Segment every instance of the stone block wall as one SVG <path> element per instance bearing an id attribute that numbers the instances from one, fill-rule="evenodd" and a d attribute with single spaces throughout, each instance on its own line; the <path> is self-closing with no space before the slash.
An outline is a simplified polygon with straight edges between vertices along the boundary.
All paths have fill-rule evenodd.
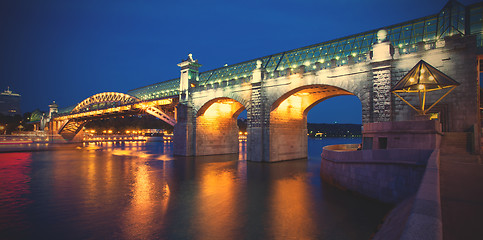
<path id="1" fill-rule="evenodd" d="M 238 143 L 239 129 L 237 125 L 237 117 L 244 108 L 242 104 L 232 99 L 224 98 L 217 98 L 208 103 L 197 112 L 196 117 L 196 155 L 208 155 L 225 154 L 238 153 Z"/>
<path id="2" fill-rule="evenodd" d="M 391 113 L 391 91 L 390 93 L 391 85 L 391 69 L 388 61 L 384 67 L 379 66 L 375 69 L 373 71 L 372 108 L 372 122 L 384 122 L 391 121 L 392 118 Z"/>
<path id="3" fill-rule="evenodd" d="M 174 127 L 174 155 L 187 156 L 193 156 L 196 154 L 195 150 L 196 148 L 195 143 L 196 137 L 195 133 L 196 129 L 196 120 L 193 108 L 185 104 L 180 104 L 176 105 L 177 111 L 177 123 Z"/>
<path id="4" fill-rule="evenodd" d="M 270 161 L 279 161 L 295 159 L 306 158 L 307 156 L 307 127 L 305 119 L 291 119 L 291 121 L 285 121 L 281 119 L 272 118 L 270 128 Z"/>
<path id="5" fill-rule="evenodd" d="M 238 140 L 239 130 L 237 124 L 236 119 L 229 117 L 210 118 L 210 117 L 201 116 L 197 118 L 196 135 L 196 155 L 210 155 L 225 154 L 238 153 Z"/>

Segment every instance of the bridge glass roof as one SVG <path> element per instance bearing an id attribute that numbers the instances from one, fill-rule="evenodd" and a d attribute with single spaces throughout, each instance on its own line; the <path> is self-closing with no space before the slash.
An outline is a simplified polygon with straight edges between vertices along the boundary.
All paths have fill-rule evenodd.
<path id="1" fill-rule="evenodd" d="M 203 86 L 233 80 L 250 78 L 253 70 L 255 69 L 257 60 L 262 60 L 262 67 L 268 72 L 269 76 L 273 76 L 275 71 L 282 71 L 289 68 L 294 68 L 304 65 L 308 71 L 326 68 L 333 60 L 339 66 L 347 64 L 349 60 L 356 62 L 365 61 L 373 43 L 376 42 L 376 34 L 379 29 L 370 31 L 309 46 L 283 52 L 235 64 L 200 73 L 197 86 Z M 388 31 L 388 39 L 400 54 L 410 53 L 417 50 L 416 42 L 425 42 L 431 46 L 439 39 L 456 34 L 476 34 L 478 49 L 483 49 L 483 3 L 478 3 L 467 7 L 455 1 L 449 1 L 439 13 L 425 17 L 382 28 Z M 179 78 L 128 91 L 128 94 L 145 100 L 177 95 L 179 87 Z"/>
<path id="2" fill-rule="evenodd" d="M 146 100 L 162 98 L 166 97 L 175 96 L 179 94 L 179 78 L 166 81 L 131 90 L 127 92 L 127 94 L 138 98 L 142 100 Z"/>
<path id="3" fill-rule="evenodd" d="M 67 114 L 71 112 L 76 106 L 77 105 L 72 105 L 74 106 L 71 106 L 59 109 L 58 112 L 59 115 Z"/>

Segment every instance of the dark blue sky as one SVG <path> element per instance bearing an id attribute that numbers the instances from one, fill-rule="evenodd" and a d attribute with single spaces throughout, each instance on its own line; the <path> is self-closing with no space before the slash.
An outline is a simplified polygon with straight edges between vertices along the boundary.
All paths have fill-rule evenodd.
<path id="1" fill-rule="evenodd" d="M 131 89 L 174 78 L 179 77 L 179 68 L 175 65 L 190 53 L 203 64 L 202 71 L 255 58 L 370 30 L 437 13 L 448 1 L 422 0 L 390 1 L 386 0 L 330 1 L 317 0 L 309 1 L 261 1 L 143 1 L 121 0 L 112 1 L 90 0 L 77 1 L 63 0 L 2 0 L 0 4 L 0 91 L 9 87 L 22 95 L 22 111 L 47 110 L 47 106 L 53 99 L 62 107 L 73 105 L 94 94 L 107 91 L 126 92 Z M 355 97 L 338 97 L 317 105 L 309 114 L 309 122 L 329 122 L 360 123 L 360 103 Z M 459 1 L 467 5 L 479 0 Z M 344 114 L 348 109 L 356 113 Z"/>

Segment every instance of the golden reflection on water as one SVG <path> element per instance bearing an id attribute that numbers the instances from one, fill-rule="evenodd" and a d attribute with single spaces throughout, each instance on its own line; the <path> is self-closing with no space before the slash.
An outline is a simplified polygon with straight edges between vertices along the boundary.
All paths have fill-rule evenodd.
<path id="1" fill-rule="evenodd" d="M 79 150 L 64 152 L 51 152 L 55 159 L 52 175 L 54 192 L 52 196 L 52 201 L 67 208 L 72 205 L 78 209 L 68 209 L 76 211 L 79 222 L 104 221 L 103 216 L 120 216 L 119 220 L 113 217 L 110 221 L 119 221 L 122 234 L 126 239 L 151 239 L 159 229 L 159 223 L 166 221 L 165 217 L 171 191 L 165 178 L 166 167 L 159 171 L 155 171 L 147 164 L 145 160 L 154 160 L 150 157 L 158 158 L 158 156 L 135 150 L 140 146 L 133 145 L 126 150 L 114 149 L 108 149 L 113 146 L 106 143 L 108 153 L 100 151 L 94 151 L 99 147 L 85 147 L 87 151 Z"/>
<path id="2" fill-rule="evenodd" d="M 160 226 L 159 225 L 166 221 L 165 217 L 171 193 L 168 183 L 164 178 L 164 172 L 150 171 L 150 167 L 143 162 L 133 161 L 131 166 L 134 181 L 131 187 L 131 200 L 126 211 L 123 215 L 123 230 L 127 239 L 147 239 L 152 238 Z"/>
<path id="3" fill-rule="evenodd" d="M 196 226 L 197 237 L 200 239 L 231 239 L 235 234 L 234 233 L 240 226 L 239 221 L 243 221 L 240 217 L 238 213 L 241 203 L 236 200 L 240 197 L 238 192 L 240 187 L 235 183 L 236 171 L 233 167 L 237 164 L 236 160 L 231 162 L 219 162 L 200 165 L 201 169 L 200 189 L 199 198 L 196 202 L 197 206 L 196 209 L 197 213 L 194 217 L 194 223 Z"/>
<path id="4" fill-rule="evenodd" d="M 312 239 L 316 234 L 317 227 L 314 224 L 312 213 L 311 211 L 312 207 L 312 202 L 304 179 L 300 179 L 296 177 L 292 177 L 290 178 L 278 179 L 274 181 L 270 191 L 269 209 L 270 215 L 269 219 L 270 225 L 270 236 L 274 239 Z"/>

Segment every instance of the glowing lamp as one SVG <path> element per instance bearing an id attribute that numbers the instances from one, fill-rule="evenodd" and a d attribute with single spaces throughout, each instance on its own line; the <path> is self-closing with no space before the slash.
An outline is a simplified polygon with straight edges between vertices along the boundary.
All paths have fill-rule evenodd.
<path id="1" fill-rule="evenodd" d="M 390 91 L 415 110 L 421 115 L 424 115 L 440 101 L 445 97 L 456 87 L 460 84 L 434 67 L 422 60 L 421 59 Z M 426 96 L 428 92 L 440 90 L 444 90 L 447 89 L 446 93 L 440 97 L 440 98 L 427 108 L 425 107 L 426 103 Z M 420 106 L 418 109 L 400 95 L 400 93 L 418 93 Z"/>

